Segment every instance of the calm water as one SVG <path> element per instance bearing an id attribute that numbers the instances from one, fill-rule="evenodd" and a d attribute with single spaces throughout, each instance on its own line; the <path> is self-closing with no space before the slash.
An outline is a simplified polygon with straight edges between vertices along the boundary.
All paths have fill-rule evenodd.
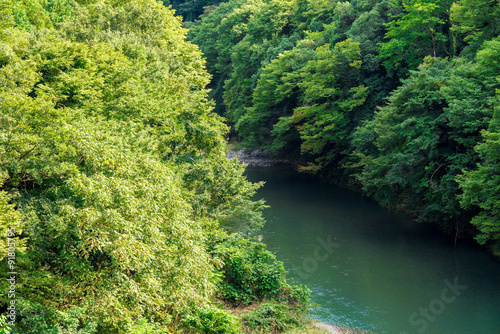
<path id="1" fill-rule="evenodd" d="M 375 333 L 500 334 L 500 261 L 469 244 L 459 244 L 454 248 L 454 241 L 438 233 L 428 226 L 415 223 L 404 216 L 388 212 L 372 201 L 352 192 L 329 185 L 289 170 L 265 168 L 251 168 L 246 172 L 251 181 L 266 181 L 266 185 L 259 191 L 258 196 L 265 198 L 271 208 L 264 211 L 267 223 L 262 232 L 265 242 L 289 271 L 288 277 L 296 283 L 305 284 L 312 290 L 311 297 L 313 303 L 317 304 L 312 310 L 312 316 L 327 323 L 364 329 Z"/>

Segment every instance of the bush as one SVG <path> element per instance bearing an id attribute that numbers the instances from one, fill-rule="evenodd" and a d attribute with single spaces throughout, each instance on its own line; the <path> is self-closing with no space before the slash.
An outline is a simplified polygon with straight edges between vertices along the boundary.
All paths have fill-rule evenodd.
<path id="1" fill-rule="evenodd" d="M 243 318 L 243 322 L 248 329 L 252 331 L 270 333 L 278 333 L 300 325 L 300 321 L 296 314 L 287 305 L 274 302 L 268 302 L 263 304 L 256 309 L 247 313 Z"/>
<path id="2" fill-rule="evenodd" d="M 0 314 L 0 334 L 10 334 L 11 332 L 11 328 L 7 321 L 8 320 L 4 314 Z"/>
<path id="3" fill-rule="evenodd" d="M 55 310 L 27 300 L 20 297 L 17 302 L 18 310 L 17 316 L 20 319 L 12 330 L 12 333 L 21 333 L 25 334 L 32 333 L 74 334 L 93 334 L 97 333 L 97 326 L 96 322 L 89 318 L 84 308 L 78 307 L 73 307 L 65 311 Z"/>
<path id="4" fill-rule="evenodd" d="M 311 291 L 304 285 L 287 285 L 283 287 L 281 292 L 277 299 L 281 302 L 285 303 L 294 311 L 303 315 L 307 314 L 307 307 L 309 300 L 309 296 Z"/>
<path id="5" fill-rule="evenodd" d="M 195 314 L 187 317 L 183 320 L 183 325 L 186 329 L 195 330 L 201 333 L 212 334 L 236 334 L 241 332 L 240 329 L 241 325 L 237 317 L 230 314 L 226 311 L 212 306 L 197 309 Z"/>
<path id="6" fill-rule="evenodd" d="M 261 300 L 265 297 L 273 297 L 278 296 L 283 287 L 287 286 L 285 279 L 285 271 L 282 262 L 277 261 L 274 255 L 266 249 L 264 244 L 237 237 L 237 238 L 227 241 L 216 247 L 215 255 L 221 257 L 224 263 L 224 277 L 220 287 L 220 291 L 224 299 L 235 304 L 243 304 L 247 305 L 257 300 Z"/>

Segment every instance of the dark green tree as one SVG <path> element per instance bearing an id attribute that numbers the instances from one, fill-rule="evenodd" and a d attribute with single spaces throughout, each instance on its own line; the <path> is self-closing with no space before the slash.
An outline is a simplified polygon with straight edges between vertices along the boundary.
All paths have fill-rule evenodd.
<path id="1" fill-rule="evenodd" d="M 458 186 L 454 180 L 463 168 L 471 168 L 479 159 L 473 148 L 480 138 L 480 131 L 486 127 L 491 116 L 492 105 L 490 97 L 495 94 L 477 79 L 478 75 L 471 64 L 458 59 L 452 62 L 428 58 L 397 90 L 392 93 L 388 105 L 379 109 L 372 120 L 366 122 L 356 131 L 353 143 L 356 148 L 355 155 L 359 160 L 360 171 L 357 176 L 365 191 L 387 207 L 409 213 L 424 221 L 437 223 L 450 232 L 458 232 L 467 228 L 468 217 L 461 208 L 456 197 Z"/>
<path id="2" fill-rule="evenodd" d="M 391 6 L 393 20 L 387 24 L 387 32 L 385 36 L 388 41 L 380 45 L 380 57 L 388 59 L 383 63 L 388 69 L 402 67 L 405 69 L 415 70 L 426 56 L 442 57 L 450 54 L 448 40 L 449 42 L 448 34 L 449 26 L 448 22 L 449 11 L 452 1 L 448 0 L 433 1 L 427 0 L 411 0 L 407 2 L 403 1 L 393 1 Z"/>

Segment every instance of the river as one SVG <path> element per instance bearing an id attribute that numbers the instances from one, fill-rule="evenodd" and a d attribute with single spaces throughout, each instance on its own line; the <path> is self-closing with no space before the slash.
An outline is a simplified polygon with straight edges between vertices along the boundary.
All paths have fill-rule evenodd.
<path id="1" fill-rule="evenodd" d="M 455 248 L 454 240 L 441 234 L 429 225 L 415 223 L 406 216 L 389 212 L 372 201 L 357 193 L 345 190 L 284 168 L 259 168 L 253 167 L 246 170 L 250 181 L 266 181 L 265 186 L 259 190 L 257 197 L 265 199 L 270 208 L 263 211 L 267 222 L 262 232 L 263 240 L 284 264 L 290 281 L 308 286 L 311 291 L 311 316 L 329 324 L 358 328 L 381 334 L 413 333 L 446 334 L 500 334 L 500 260 L 471 244 L 459 242 Z"/>

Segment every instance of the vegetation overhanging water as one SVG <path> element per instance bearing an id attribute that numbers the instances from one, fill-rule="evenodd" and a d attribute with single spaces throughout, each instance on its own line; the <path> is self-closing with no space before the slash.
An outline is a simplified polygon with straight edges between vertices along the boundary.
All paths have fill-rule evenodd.
<path id="1" fill-rule="evenodd" d="M 226 157 L 227 120 L 247 148 L 271 149 L 308 171 L 362 190 L 383 206 L 408 213 L 459 237 L 474 239 L 494 252 L 500 250 L 500 76 L 500 3 L 496 0 L 232 0 L 219 4 L 219 0 L 171 1 L 192 20 L 204 10 L 201 20 L 188 23 L 190 36 L 165 0 L 9 0 L 0 3 L 0 258 L 10 268 L 0 272 L 0 333 L 26 333 L 133 334 L 179 332 L 225 333 L 283 331 L 300 324 L 308 297 L 306 289 L 286 283 L 283 265 L 252 236 L 262 224 L 262 201 L 250 200 L 257 187 L 244 180 L 242 166 Z M 291 186 L 305 177 L 294 175 L 270 212 L 278 212 L 284 198 L 283 232 L 270 215 L 265 239 L 279 252 L 289 249 L 290 268 L 293 278 L 311 285 L 319 305 L 313 313 L 325 321 L 382 332 L 497 333 L 498 265 L 492 257 L 464 243 L 454 247 L 434 229 L 388 213 L 361 197 L 331 188 L 305 187 L 294 200 Z M 234 315 L 227 304 L 255 306 L 246 315 Z M 287 236 L 294 244 L 273 245 L 274 237 Z M 211 97 L 216 100 L 216 115 Z"/>
<path id="2" fill-rule="evenodd" d="M 321 182 L 311 177 L 281 168 L 253 168 L 246 170 L 251 181 L 266 181 L 265 186 L 259 190 L 258 197 L 265 198 L 270 208 L 264 211 L 267 222 L 263 231 L 263 242 L 276 253 L 289 272 L 288 277 L 296 283 L 306 284 L 312 291 L 311 299 L 317 306 L 312 308 L 312 316 L 326 323 L 370 330 L 375 333 L 496 334 L 500 328 L 500 263 L 497 258 L 470 244 L 461 242 L 454 246 L 454 240 L 426 224 L 419 224 L 404 216 L 389 212 L 359 194 Z"/>

